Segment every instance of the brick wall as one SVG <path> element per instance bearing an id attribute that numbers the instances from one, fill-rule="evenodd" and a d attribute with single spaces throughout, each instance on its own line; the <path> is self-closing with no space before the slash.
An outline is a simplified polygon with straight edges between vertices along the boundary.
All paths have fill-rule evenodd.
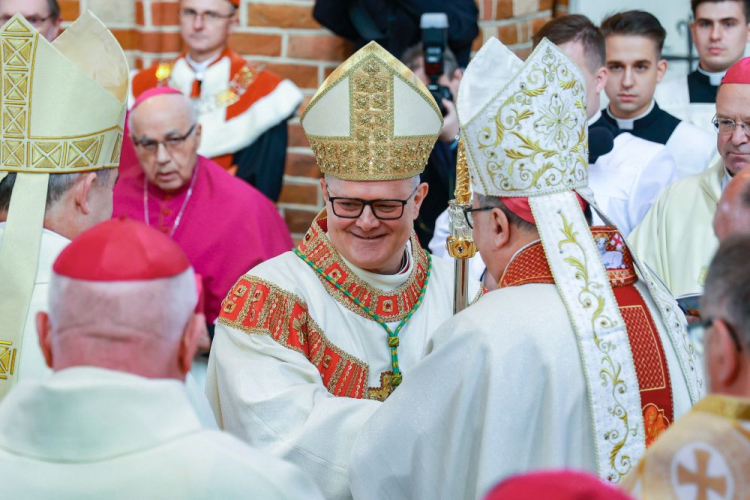
<path id="1" fill-rule="evenodd" d="M 307 96 L 300 112 L 329 73 L 351 53 L 351 45 L 319 26 L 311 16 L 314 0 L 243 0 L 240 10 L 240 26 L 231 41 L 232 47 L 253 62 L 264 64 L 274 72 L 295 82 Z M 74 20 L 82 9 L 91 9 L 110 27 L 126 51 L 132 67 L 139 68 L 176 55 L 183 49 L 178 30 L 178 0 L 61 0 L 64 20 Z M 278 206 L 296 240 L 303 235 L 312 219 L 322 206 L 322 194 L 317 186 L 320 173 L 298 120 L 291 121 L 284 185 Z M 477 0 L 480 11 L 480 34 L 475 43 L 475 50 L 490 36 L 495 36 L 524 58 L 531 51 L 531 37 L 534 31 L 567 5 L 567 0 Z"/>

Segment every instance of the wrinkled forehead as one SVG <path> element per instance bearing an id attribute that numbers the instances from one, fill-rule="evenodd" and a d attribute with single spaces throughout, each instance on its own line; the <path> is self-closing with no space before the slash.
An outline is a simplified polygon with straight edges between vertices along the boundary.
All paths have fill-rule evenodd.
<path id="1" fill-rule="evenodd" d="M 46 17 L 50 15 L 49 4 L 47 0 L 0 0 L 0 15 L 5 16 L 11 16 L 19 13 L 28 18 L 33 16 Z"/>
<path id="2" fill-rule="evenodd" d="M 355 181 L 338 179 L 327 175 L 326 180 L 327 188 L 331 196 L 338 197 L 347 197 L 367 199 L 405 199 L 412 193 L 419 183 L 418 177 L 397 180 L 375 181 Z"/>

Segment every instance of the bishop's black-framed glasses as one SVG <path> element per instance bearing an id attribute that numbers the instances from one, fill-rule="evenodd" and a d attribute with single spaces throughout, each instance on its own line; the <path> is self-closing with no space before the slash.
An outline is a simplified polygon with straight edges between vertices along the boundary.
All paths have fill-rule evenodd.
<path id="1" fill-rule="evenodd" d="M 710 317 L 688 325 L 688 331 L 689 335 L 694 342 L 694 345 L 698 345 L 699 354 L 703 355 L 703 345 L 705 338 L 705 333 L 713 324 L 718 318 Z M 730 334 L 730 335 L 738 353 L 742 351 L 742 343 L 739 336 L 734 327 L 725 320 L 722 320 Z"/>
<path id="2" fill-rule="evenodd" d="M 357 198 L 341 197 L 332 197 L 326 186 L 327 195 L 332 207 L 334 213 L 337 217 L 351 219 L 356 219 L 360 217 L 364 210 L 365 206 L 370 206 L 372 212 L 375 217 L 380 220 L 399 220 L 403 215 L 405 206 L 416 192 L 419 187 L 418 185 L 406 199 L 386 199 L 366 200 Z"/>
<path id="3" fill-rule="evenodd" d="M 138 140 L 138 139 L 132 136 L 132 140 L 135 146 L 141 148 L 152 155 L 157 152 L 159 145 L 164 145 L 167 150 L 171 152 L 171 151 L 180 147 L 188 138 L 192 134 L 198 123 L 194 123 L 184 135 L 177 135 L 168 137 L 161 141 L 153 139 Z"/>
<path id="4" fill-rule="evenodd" d="M 463 209 L 463 213 L 469 228 L 473 229 L 473 213 L 482 211 L 491 210 L 498 207 L 492 206 L 484 206 L 480 207 Z"/>

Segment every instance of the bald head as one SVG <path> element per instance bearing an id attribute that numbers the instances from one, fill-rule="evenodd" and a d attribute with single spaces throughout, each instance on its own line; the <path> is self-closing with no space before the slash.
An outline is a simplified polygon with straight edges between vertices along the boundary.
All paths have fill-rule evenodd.
<path id="1" fill-rule="evenodd" d="M 164 93 L 150 96 L 137 102 L 130 112 L 129 122 L 131 135 L 139 161 L 148 181 L 166 193 L 170 193 L 178 190 L 190 182 L 198 157 L 197 151 L 200 144 L 201 126 L 197 123 L 194 109 L 189 99 L 182 94 Z"/>
<path id="2" fill-rule="evenodd" d="M 714 231 L 720 242 L 731 236 L 741 234 L 750 234 L 750 170 L 746 169 L 736 174 L 726 187 L 718 203 L 713 223 Z"/>

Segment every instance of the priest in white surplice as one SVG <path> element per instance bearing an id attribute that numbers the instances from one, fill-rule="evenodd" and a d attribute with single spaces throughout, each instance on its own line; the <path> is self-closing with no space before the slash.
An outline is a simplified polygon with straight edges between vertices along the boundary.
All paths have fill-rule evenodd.
<path id="1" fill-rule="evenodd" d="M 638 255 L 657 274 L 677 298 L 702 293 L 708 265 L 718 245 L 712 224 L 718 201 L 724 189 L 733 176 L 750 164 L 750 122 L 750 115 L 747 110 L 750 106 L 750 58 L 744 58 L 728 70 L 717 96 L 715 125 L 718 133 L 717 143 L 720 156 L 715 159 L 711 167 L 703 173 L 676 182 L 663 192 L 642 222 L 630 236 L 630 240 Z"/>
<path id="2" fill-rule="evenodd" d="M 668 63 L 661 57 L 666 33 L 656 17 L 646 11 L 632 10 L 613 15 L 604 20 L 601 27 L 606 43 L 606 65 L 608 72 L 606 91 L 610 101 L 602 117 L 619 129 L 646 140 L 665 145 L 675 159 L 679 179 L 705 171 L 716 152 L 716 134 L 679 119 L 660 108 L 653 96 L 657 83 L 664 77 Z"/>
<path id="3" fill-rule="evenodd" d="M 87 500 L 91 499 L 174 498 L 198 500 L 251 497 L 272 500 L 322 499 L 310 478 L 292 465 L 254 449 L 230 435 L 203 427 L 191 404 L 185 382 L 206 317 L 195 312 L 198 297 L 194 272 L 181 248 L 163 233 L 130 219 L 114 219 L 98 225 L 80 235 L 62 251 L 53 266 L 48 309 L 36 316 L 40 344 L 46 363 L 56 372 L 45 380 L 22 381 L 0 405 L 0 468 L 3 472 L 3 498 Z"/>
<path id="4" fill-rule="evenodd" d="M 703 395 L 701 370 L 685 331 L 685 320 L 669 294 L 643 273 L 614 226 L 589 227 L 584 214 L 591 196 L 587 186 L 587 128 L 584 81 L 580 71 L 556 46 L 544 39 L 525 63 L 494 39 L 489 40 L 468 66 L 458 96 L 459 118 L 475 195 L 472 212 L 475 243 L 500 287 L 446 323 L 434 334 L 426 356 L 399 388 L 375 413 L 357 438 L 349 476 L 355 498 L 370 499 L 435 498 L 451 500 L 481 498 L 492 485 L 513 474 L 534 469 L 566 467 L 591 470 L 615 483 L 620 481 L 652 442 Z"/>
<path id="5" fill-rule="evenodd" d="M 454 274 L 451 262 L 434 259 L 420 247 L 412 226 L 428 187 L 418 181 L 441 127 L 442 117 L 427 89 L 409 70 L 374 42 L 352 56 L 327 78 L 300 119 L 326 179 L 321 182 L 326 204 L 296 249 L 257 266 L 241 277 L 223 302 L 208 367 L 207 392 L 220 426 L 252 444 L 296 463 L 311 474 L 329 499 L 350 498 L 347 469 L 353 441 L 367 419 L 402 382 L 422 356 L 433 331 L 451 315 Z M 470 295 L 479 294 L 478 284 L 472 284 Z"/>
<path id="6" fill-rule="evenodd" d="M 750 40 L 750 4 L 745 0 L 691 0 L 693 19 L 689 27 L 699 57 L 698 67 L 688 75 L 667 76 L 656 88 L 655 99 L 664 110 L 682 120 L 686 120 L 710 132 L 714 132 L 711 125 L 711 120 L 714 115 L 717 92 L 722 79 L 728 68 L 741 59 Z"/>

